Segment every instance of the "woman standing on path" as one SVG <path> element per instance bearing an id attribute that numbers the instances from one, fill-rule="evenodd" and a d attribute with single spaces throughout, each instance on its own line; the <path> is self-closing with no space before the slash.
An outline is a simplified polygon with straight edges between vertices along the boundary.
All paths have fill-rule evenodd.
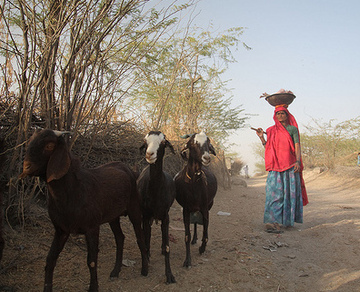
<path id="1" fill-rule="evenodd" d="M 266 185 L 266 199 L 264 215 L 264 223 L 267 223 L 266 227 L 269 232 L 280 230 L 280 225 L 286 226 L 292 226 L 296 223 L 303 223 L 303 208 L 308 202 L 304 181 L 302 175 L 303 166 L 301 156 L 300 140 L 297 122 L 287 109 L 287 105 L 277 105 L 275 108 L 274 117 L 275 125 L 266 130 L 267 140 L 265 140 L 263 129 L 259 128 L 256 131 L 265 148 L 265 167 L 268 174 Z"/>

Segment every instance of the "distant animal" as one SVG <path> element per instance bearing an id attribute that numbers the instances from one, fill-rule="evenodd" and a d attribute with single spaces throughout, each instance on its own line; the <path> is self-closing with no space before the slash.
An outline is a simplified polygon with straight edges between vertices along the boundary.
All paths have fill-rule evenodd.
<path id="1" fill-rule="evenodd" d="M 175 154 L 172 144 L 166 138 L 164 134 L 159 131 L 150 131 L 145 137 L 144 142 L 140 149 L 146 153 L 145 158 L 149 164 L 141 173 L 137 181 L 138 188 L 141 198 L 141 202 L 143 218 L 143 225 L 146 247 L 149 257 L 150 254 L 151 227 L 153 220 L 161 220 L 162 242 L 162 254 L 165 255 L 165 274 L 167 283 L 176 283 L 175 278 L 171 272 L 170 261 L 169 234 L 169 211 L 175 199 L 175 184 L 171 175 L 163 170 L 163 158 L 167 147 Z"/>
<path id="2" fill-rule="evenodd" d="M 148 260 L 143 233 L 141 227 L 141 215 L 140 200 L 136 185 L 136 178 L 134 174 L 127 166 L 120 162 L 113 162 L 91 169 L 81 166 L 80 160 L 74 157 L 67 146 L 62 132 L 47 129 L 36 131 L 32 136 L 28 145 L 23 164 L 23 172 L 19 177 L 32 176 L 37 176 L 46 181 L 49 192 L 48 205 L 48 212 L 55 229 L 55 234 L 46 260 L 44 292 L 52 292 L 53 274 L 57 259 L 65 244 L 70 234 L 85 234 L 88 252 L 87 263 L 90 273 L 90 283 L 88 291 L 98 291 L 97 266 L 99 243 L 99 236 L 100 224 L 109 223 L 116 240 L 116 256 L 115 265 L 109 277 L 118 277 L 122 264 L 124 240 L 125 237 L 120 226 L 120 216 L 128 215 L 135 231 L 138 246 L 141 252 L 142 260 L 141 274 L 145 276 L 148 272 Z"/>
<path id="3" fill-rule="evenodd" d="M 190 227 L 190 214 L 200 212 L 202 216 L 203 232 L 202 243 L 198 250 L 200 254 L 204 253 L 208 239 L 209 211 L 211 209 L 217 190 L 217 181 L 215 176 L 206 166 L 210 165 L 211 158 L 210 154 L 216 155 L 215 150 L 209 139 L 204 132 L 186 136 L 190 138 L 181 152 L 182 157 L 188 162 L 183 169 L 174 177 L 176 188 L 176 200 L 183 208 L 183 218 L 185 229 L 186 256 L 183 267 L 191 267 L 190 242 L 191 238 Z M 193 243 L 195 243 L 197 238 L 196 229 L 196 222 L 194 225 L 194 236 Z M 189 152 L 189 157 L 186 153 L 187 149 Z"/>

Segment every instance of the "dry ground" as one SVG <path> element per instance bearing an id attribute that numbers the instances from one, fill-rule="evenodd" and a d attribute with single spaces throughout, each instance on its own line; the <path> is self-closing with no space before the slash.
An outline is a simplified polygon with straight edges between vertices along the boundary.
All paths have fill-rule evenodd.
<path id="1" fill-rule="evenodd" d="M 114 260 L 114 241 L 110 230 L 106 225 L 101 228 L 99 262 L 99 279 L 100 291 L 275 291 L 360 291 L 360 168 L 351 167 L 338 170 L 336 174 L 310 172 L 304 173 L 310 202 L 304 209 L 304 224 L 299 224 L 281 234 L 270 234 L 265 232 L 262 220 L 265 197 L 264 191 L 266 177 L 251 178 L 247 180 L 247 188 L 240 184 L 239 178 L 235 179 L 231 190 L 220 189 L 211 212 L 208 247 L 204 255 L 198 255 L 198 246 L 192 246 L 192 268 L 188 269 L 181 267 L 185 256 L 184 236 L 181 209 L 176 202 L 171 209 L 171 265 L 177 284 L 165 285 L 164 261 L 160 251 L 160 225 L 153 225 L 152 254 L 148 277 L 140 276 L 140 254 L 136 246 L 134 235 L 127 218 L 122 219 L 122 224 L 126 238 L 124 255 L 125 263 L 118 280 L 110 281 L 109 276 Z M 34 206 L 33 216 L 29 219 L 23 233 L 6 227 L 5 232 L 6 247 L 0 269 L 0 291 L 42 291 L 45 258 L 50 246 L 53 230 L 45 210 Z M 83 236 L 72 236 L 60 255 L 54 276 L 54 291 L 87 291 L 89 276 L 86 264 L 86 249 Z M 231 213 L 229 215 L 218 215 L 219 211 Z"/>

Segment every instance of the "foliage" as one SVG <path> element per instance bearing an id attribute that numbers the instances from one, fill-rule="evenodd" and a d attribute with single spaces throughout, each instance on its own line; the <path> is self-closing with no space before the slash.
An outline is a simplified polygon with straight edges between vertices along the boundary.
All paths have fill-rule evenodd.
<path id="1" fill-rule="evenodd" d="M 136 63 L 143 58 L 145 52 L 138 49 L 140 44 L 146 39 L 150 49 L 167 27 L 176 21 L 174 15 L 178 10 L 167 13 L 146 9 L 146 0 L 112 1 L 39 1 L 27 3 L 20 1 L 15 7 L 11 1 L 5 1 L 1 9 L 1 14 L 3 23 L 2 36 L 5 41 L 1 43 L 0 52 L 5 58 L 7 62 L 2 71 L 6 85 L 4 96 L 15 101 L 13 105 L 18 113 L 19 141 L 24 139 L 28 130 L 33 123 L 32 119 L 34 115 L 40 117 L 38 124 L 46 128 L 73 130 L 75 136 L 79 132 L 85 132 L 88 126 L 99 125 L 125 119 L 120 107 L 125 94 L 136 80 L 128 78 L 136 68 Z M 18 79 L 9 79 L 11 70 L 17 74 Z"/>
<path id="2" fill-rule="evenodd" d="M 227 83 L 221 80 L 221 74 L 226 70 L 227 64 L 234 61 L 230 48 L 241 43 L 240 37 L 243 32 L 243 28 L 232 28 L 215 36 L 209 31 L 204 31 L 198 28 L 192 28 L 190 34 L 189 29 L 177 33 L 169 39 L 162 39 L 146 57 L 142 63 L 137 86 L 131 93 L 133 97 L 132 102 L 136 103 L 141 110 L 147 128 L 163 129 L 167 133 L 175 137 L 185 133 L 193 133 L 203 129 L 211 136 L 216 137 L 218 141 L 222 141 L 229 135 L 229 131 L 242 127 L 245 120 L 241 115 L 244 110 L 239 107 L 231 108 L 232 97 L 228 97 Z M 143 104 L 151 105 L 143 111 Z"/>
<path id="3" fill-rule="evenodd" d="M 360 149 L 360 118 L 356 118 L 335 124 L 335 120 L 331 120 L 328 122 L 323 122 L 320 120 L 313 120 L 306 128 L 306 132 L 301 137 L 302 151 L 305 165 L 310 168 L 317 166 L 323 166 L 329 168 L 334 168 L 335 165 L 346 165 L 350 163 L 355 165 L 356 161 L 356 156 Z"/>
<path id="4" fill-rule="evenodd" d="M 231 161 L 231 165 L 230 169 L 232 177 L 234 175 L 240 175 L 240 173 L 245 164 L 240 158 L 237 158 Z"/>
<path id="5" fill-rule="evenodd" d="M 254 154 L 261 160 L 257 162 L 255 164 L 256 171 L 261 174 L 265 173 L 265 150 L 264 146 L 260 143 L 255 143 L 253 144 Z"/>

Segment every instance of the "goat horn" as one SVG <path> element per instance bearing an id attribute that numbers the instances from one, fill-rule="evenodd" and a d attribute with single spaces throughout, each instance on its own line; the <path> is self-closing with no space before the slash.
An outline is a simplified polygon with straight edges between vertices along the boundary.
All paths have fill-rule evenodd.
<path id="1" fill-rule="evenodd" d="M 65 134 L 70 134 L 71 136 L 72 132 L 68 131 L 61 131 L 53 130 L 53 131 L 57 137 L 59 137 Z"/>
<path id="2" fill-rule="evenodd" d="M 180 138 L 185 139 L 190 137 L 194 135 L 195 134 L 186 134 L 181 136 L 180 137 Z"/>

